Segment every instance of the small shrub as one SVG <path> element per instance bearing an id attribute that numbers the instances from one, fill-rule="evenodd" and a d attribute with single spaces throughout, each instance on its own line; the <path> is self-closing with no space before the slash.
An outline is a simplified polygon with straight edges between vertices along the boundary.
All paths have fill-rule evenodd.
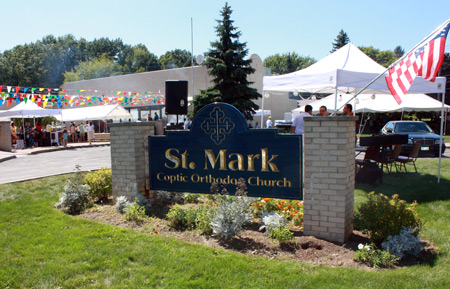
<path id="1" fill-rule="evenodd" d="M 193 218 L 192 214 L 193 213 L 188 210 L 181 208 L 177 205 L 176 205 L 172 208 L 171 208 L 166 216 L 169 221 L 169 226 L 177 230 L 186 230 L 189 228 L 195 227 L 195 218 Z M 194 221 L 191 220 L 194 219 Z"/>
<path id="2" fill-rule="evenodd" d="M 377 195 L 373 192 L 369 194 L 369 200 L 359 208 L 359 213 L 355 213 L 354 222 L 356 228 L 360 229 L 376 242 L 380 243 L 385 240 L 388 236 L 393 236 L 398 235 L 403 228 L 412 229 L 421 227 L 421 221 L 415 210 L 418 203 L 408 204 L 404 200 L 400 200 L 398 195 L 394 195 L 390 198 L 381 194 Z M 419 229 L 415 232 L 419 234 Z"/>
<path id="3" fill-rule="evenodd" d="M 115 205 L 116 209 L 120 214 L 124 214 L 126 208 L 132 205 L 132 203 L 128 202 L 127 198 L 125 196 L 121 196 L 116 199 L 116 203 Z"/>
<path id="4" fill-rule="evenodd" d="M 166 191 L 156 191 L 155 196 L 155 200 L 156 204 L 164 206 L 166 206 L 178 203 L 182 203 L 183 199 L 183 193 L 172 192 Z"/>
<path id="5" fill-rule="evenodd" d="M 198 203 L 200 202 L 200 198 L 199 194 L 185 193 L 182 196 L 184 204 L 185 203 Z"/>
<path id="6" fill-rule="evenodd" d="M 240 196 L 232 199 L 228 202 L 224 201 L 219 204 L 211 220 L 211 227 L 213 231 L 213 235 L 221 239 L 229 239 L 239 234 L 240 231 L 243 225 L 251 221 L 251 217 L 248 212 L 250 201 L 245 197 Z"/>
<path id="7" fill-rule="evenodd" d="M 265 229 L 267 234 L 269 234 L 271 230 L 278 228 L 283 228 L 286 224 L 286 219 L 281 215 L 277 213 L 273 212 L 268 212 L 270 213 L 264 213 L 263 217 L 262 218 L 263 225 L 259 228 L 260 231 L 264 229 Z"/>
<path id="8" fill-rule="evenodd" d="M 186 209 L 181 208 L 176 204 L 169 212 L 166 217 L 169 221 L 169 226 L 177 230 L 191 230 L 198 229 L 201 233 L 206 234 L 211 234 L 212 230 L 210 225 L 211 217 L 213 209 L 205 206 L 195 209 L 192 208 Z"/>
<path id="9" fill-rule="evenodd" d="M 217 183 L 212 183 L 210 191 L 221 197 L 218 198 L 218 205 L 211 219 L 211 223 L 210 224 L 213 231 L 213 235 L 221 239 L 229 239 L 239 234 L 240 231 L 243 225 L 251 221 L 251 216 L 249 213 L 249 206 L 254 200 L 254 198 L 248 198 L 246 188 L 245 179 L 240 178 L 236 185 L 236 190 L 235 197 L 229 197 L 226 185 L 222 184 L 220 189 Z"/>
<path id="10" fill-rule="evenodd" d="M 280 244 L 284 244 L 289 242 L 293 240 L 294 238 L 294 234 L 288 228 L 284 227 L 274 227 L 276 228 L 271 228 L 268 233 L 268 237 L 273 240 L 277 240 Z"/>
<path id="11" fill-rule="evenodd" d="M 92 206 L 92 200 L 89 196 L 88 186 L 83 183 L 83 175 L 80 170 L 80 166 L 78 164 L 76 167 L 76 173 L 68 179 L 66 184 L 64 188 L 65 190 L 61 195 L 59 202 L 55 206 L 64 210 L 70 214 L 78 214 L 91 206 Z"/>
<path id="12" fill-rule="evenodd" d="M 203 206 L 197 209 L 197 215 L 195 223 L 196 229 L 199 230 L 202 234 L 207 235 L 211 235 L 213 232 L 211 225 L 211 219 L 215 212 L 215 209 L 216 208 L 212 207 Z"/>
<path id="13" fill-rule="evenodd" d="M 89 194 L 91 198 L 96 199 L 100 201 L 106 199 L 112 195 L 112 170 L 104 167 L 98 171 L 87 173 L 84 179 L 85 183 L 89 186 Z"/>
<path id="14" fill-rule="evenodd" d="M 387 251 L 396 256 L 402 258 L 407 255 L 412 255 L 418 258 L 422 249 L 422 245 L 421 241 L 420 236 L 414 236 L 415 230 L 403 228 L 398 235 L 393 236 L 389 236 L 386 241 L 381 244 L 382 248 Z"/>
<path id="15" fill-rule="evenodd" d="M 359 250 L 355 252 L 354 260 L 368 265 L 375 268 L 386 268 L 393 267 L 397 263 L 400 258 L 396 256 L 389 253 L 389 252 L 376 249 L 375 245 L 367 245 L 359 244 L 358 248 Z"/>
<path id="16" fill-rule="evenodd" d="M 139 206 L 138 199 L 136 198 L 133 204 L 125 208 L 124 213 L 125 218 L 130 221 L 135 221 L 133 222 L 139 223 L 143 222 L 144 219 L 146 215 L 145 212 L 145 207 L 140 205 Z"/>

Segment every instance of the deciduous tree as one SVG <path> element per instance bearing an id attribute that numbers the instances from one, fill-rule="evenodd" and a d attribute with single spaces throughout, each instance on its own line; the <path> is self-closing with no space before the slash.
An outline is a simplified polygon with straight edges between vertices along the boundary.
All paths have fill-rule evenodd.
<path id="1" fill-rule="evenodd" d="M 317 61 L 309 56 L 305 57 L 299 55 L 295 52 L 290 53 L 277 54 L 267 57 L 264 61 L 264 66 L 271 69 L 272 74 L 283 74 L 303 69 L 315 63 Z"/>

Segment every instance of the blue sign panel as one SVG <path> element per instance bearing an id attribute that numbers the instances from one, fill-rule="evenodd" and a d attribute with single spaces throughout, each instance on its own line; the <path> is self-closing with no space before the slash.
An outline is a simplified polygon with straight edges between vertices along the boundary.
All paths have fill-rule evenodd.
<path id="1" fill-rule="evenodd" d="M 257 197 L 270 197 L 286 199 L 302 199 L 302 160 L 301 135 L 279 135 L 277 129 L 249 129 L 244 116 L 233 106 L 223 103 L 214 103 L 206 106 L 197 113 L 192 123 L 191 130 L 187 131 L 167 131 L 167 136 L 149 136 L 150 189 L 208 194 L 212 183 L 226 184 L 228 192 L 233 193 L 236 184 L 240 178 L 244 179 L 247 186 L 248 196 Z"/>

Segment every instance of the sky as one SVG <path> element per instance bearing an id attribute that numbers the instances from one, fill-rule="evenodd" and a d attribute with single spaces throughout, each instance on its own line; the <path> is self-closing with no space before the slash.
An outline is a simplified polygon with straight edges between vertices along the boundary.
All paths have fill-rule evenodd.
<path id="1" fill-rule="evenodd" d="M 233 11 L 231 18 L 241 34 L 240 41 L 246 43 L 250 54 L 258 54 L 262 60 L 271 55 L 294 52 L 302 56 L 309 56 L 318 60 L 330 54 L 332 43 L 342 28 L 347 33 L 351 41 L 358 46 L 370 46 L 382 50 L 394 50 L 399 44 L 406 52 L 412 48 L 437 27 L 450 18 L 450 0 L 440 0 L 419 1 L 415 0 L 382 0 L 374 1 L 352 0 L 279 0 L 275 1 L 263 0 L 228 0 Z M 56 37 L 71 34 L 77 39 L 83 38 L 89 41 L 103 37 L 114 39 L 120 38 L 126 44 L 134 45 L 142 43 L 153 53 L 159 56 L 170 50 L 179 49 L 192 50 L 192 34 L 194 55 L 204 54 L 210 47 L 210 42 L 217 40 L 215 28 L 225 1 L 221 0 L 130 0 L 126 1 L 102 0 L 55 1 L 51 0 L 21 0 L 19 1 L 2 1 L 2 21 L 0 28 L 0 51 L 9 50 L 18 45 L 35 42 L 50 34 Z M 446 43 L 446 52 L 450 52 L 450 42 Z"/>

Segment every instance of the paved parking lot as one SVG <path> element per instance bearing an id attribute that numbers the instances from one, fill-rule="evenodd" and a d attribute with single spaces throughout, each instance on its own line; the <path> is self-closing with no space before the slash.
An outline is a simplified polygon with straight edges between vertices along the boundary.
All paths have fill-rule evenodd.
<path id="1" fill-rule="evenodd" d="M 10 154 L 15 157 L 0 163 L 0 184 L 15 182 L 74 172 L 76 164 L 81 165 L 81 170 L 85 171 L 96 170 L 102 167 L 111 167 L 110 146 L 100 146 L 98 147 L 82 147 L 65 150 L 60 150 L 37 154 Z"/>

